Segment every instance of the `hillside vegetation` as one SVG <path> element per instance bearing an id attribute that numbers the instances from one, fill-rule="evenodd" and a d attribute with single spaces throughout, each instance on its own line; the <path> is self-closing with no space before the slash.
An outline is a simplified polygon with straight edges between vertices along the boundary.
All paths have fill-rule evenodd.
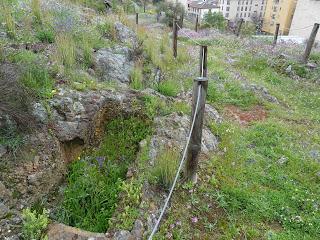
<path id="1" fill-rule="evenodd" d="M 138 220 L 145 224 L 139 238 L 147 238 L 172 183 L 188 130 L 193 79 L 199 75 L 199 44 L 208 45 L 208 75 L 209 83 L 206 109 L 205 140 L 218 140 L 216 145 L 204 143 L 198 170 L 199 179 L 196 184 L 179 180 L 170 205 L 154 239 L 219 239 L 314 240 L 320 238 L 320 49 L 314 48 L 308 64 L 302 64 L 300 60 L 305 46 L 292 43 L 279 43 L 274 48 L 268 40 L 251 37 L 247 28 L 238 38 L 223 29 L 212 29 L 210 24 L 204 24 L 200 33 L 192 32 L 193 24 L 186 20 L 183 28 L 179 31 L 178 54 L 176 60 L 172 55 L 171 27 L 165 26 L 169 18 L 156 22 L 156 10 L 168 8 L 151 4 L 147 5 L 147 13 L 143 13 L 143 3 L 113 1 L 113 12 L 107 12 L 103 1 L 73 1 L 5 0 L 0 3 L 0 74 L 0 145 L 5 151 L 0 160 L 0 183 L 8 188 L 13 202 L 0 217 L 0 237 L 12 234 L 6 230 L 13 226 L 13 235 L 23 239 L 45 239 L 48 222 L 59 222 L 88 231 L 113 234 L 124 230 L 133 235 Z M 52 148 L 59 142 L 64 150 L 81 145 L 80 150 L 69 159 L 63 159 L 68 167 L 63 184 L 54 187 L 44 196 L 38 192 L 22 191 L 14 179 L 31 164 L 33 173 L 37 170 L 33 161 L 39 149 Z M 101 121 L 102 129 L 94 125 L 87 135 L 102 135 L 98 142 L 79 137 L 78 126 L 73 129 L 73 120 L 88 122 Z M 30 149 L 31 135 L 40 130 L 44 139 L 57 139 L 45 147 L 39 138 L 39 148 Z M 66 121 L 74 138 L 60 140 L 61 129 L 54 127 Z M 115 70 L 116 74 L 107 75 L 103 72 L 116 62 L 124 65 Z M 47 117 L 39 122 L 34 106 L 42 106 Z M 103 54 L 115 56 L 101 68 L 99 59 Z M 36 188 L 40 186 L 30 180 L 30 172 L 24 173 L 24 181 Z M 139 26 L 135 26 L 135 10 L 139 11 Z M 16 224 L 11 224 L 15 216 L 22 220 Z M 106 110 L 100 106 L 112 101 Z M 22 199 L 24 211 L 17 207 Z M 66 152 L 57 154 L 51 154 L 57 159 Z M 46 169 L 51 158 L 44 159 Z M 81 114 L 72 116 L 76 108 Z M 122 81 L 124 75 L 128 80 Z"/>

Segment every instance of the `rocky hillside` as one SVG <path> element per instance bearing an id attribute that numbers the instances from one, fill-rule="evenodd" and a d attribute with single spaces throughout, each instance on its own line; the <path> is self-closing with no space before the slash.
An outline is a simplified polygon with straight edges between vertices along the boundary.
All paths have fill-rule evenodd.
<path id="1" fill-rule="evenodd" d="M 280 43 L 274 48 L 269 41 L 244 35 L 237 38 L 230 33 L 205 28 L 197 33 L 190 28 L 194 25 L 187 21 L 179 32 L 178 58 L 172 58 L 171 29 L 166 26 L 167 19 L 156 20 L 156 5 L 147 5 L 147 13 L 139 13 L 139 26 L 135 26 L 135 11 L 143 8 L 143 4 L 130 2 L 112 3 L 112 11 L 106 9 L 102 1 L 76 1 L 4 0 L 0 5 L 0 86 L 0 239 L 47 239 L 51 240 L 70 239 L 146 239 L 154 226 L 174 177 L 189 131 L 193 79 L 199 75 L 199 44 L 208 45 L 208 67 L 209 83 L 197 184 L 180 180 L 166 214 L 154 239 L 319 239 L 320 225 L 320 163 L 320 90 L 320 50 L 314 47 L 309 64 L 300 64 L 300 58 L 305 46 L 292 43 Z"/>

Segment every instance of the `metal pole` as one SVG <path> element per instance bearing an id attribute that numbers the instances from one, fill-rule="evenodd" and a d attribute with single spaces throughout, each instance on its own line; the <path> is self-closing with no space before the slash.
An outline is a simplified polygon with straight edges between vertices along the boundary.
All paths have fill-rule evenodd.
<path id="1" fill-rule="evenodd" d="M 238 37 L 239 37 L 241 30 L 242 25 L 244 21 L 241 17 L 238 28 L 236 35 Z"/>

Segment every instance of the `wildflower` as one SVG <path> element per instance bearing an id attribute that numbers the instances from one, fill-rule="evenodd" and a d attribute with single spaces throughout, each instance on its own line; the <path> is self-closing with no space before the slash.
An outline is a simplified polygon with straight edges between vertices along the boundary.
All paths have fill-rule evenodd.
<path id="1" fill-rule="evenodd" d="M 197 223 L 198 222 L 198 218 L 196 217 L 192 217 L 191 219 L 192 223 Z"/>

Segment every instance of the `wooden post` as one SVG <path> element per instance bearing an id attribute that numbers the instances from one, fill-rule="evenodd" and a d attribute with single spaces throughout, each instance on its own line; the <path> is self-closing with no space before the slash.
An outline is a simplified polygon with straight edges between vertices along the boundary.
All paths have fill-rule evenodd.
<path id="1" fill-rule="evenodd" d="M 319 28 L 320 25 L 317 23 L 315 23 L 312 31 L 308 41 L 307 44 L 305 51 L 305 52 L 302 59 L 303 63 L 307 63 L 313 46 L 316 38 L 316 36 L 318 32 Z"/>
<path id="2" fill-rule="evenodd" d="M 241 18 L 239 24 L 238 29 L 236 35 L 238 37 L 239 37 L 241 30 L 242 25 L 244 21 L 243 18 Z"/>
<path id="3" fill-rule="evenodd" d="M 196 183 L 197 179 L 197 170 L 198 164 L 199 154 L 201 150 L 203 121 L 204 117 L 204 113 L 208 86 L 208 81 L 206 77 L 207 75 L 207 46 L 201 46 L 200 53 L 200 75 L 202 76 L 194 80 L 193 89 L 192 111 L 191 118 L 191 125 L 195 115 L 195 121 L 194 126 L 192 130 L 190 142 L 188 148 L 186 161 L 185 172 L 185 178 L 190 181 Z M 200 91 L 200 95 L 199 99 L 198 108 L 197 107 L 197 103 L 199 91 L 199 86 L 201 87 Z M 196 108 L 198 109 L 196 113 Z"/>
<path id="4" fill-rule="evenodd" d="M 198 31 L 199 17 L 197 13 L 196 18 L 195 31 L 195 32 L 199 32 Z"/>
<path id="5" fill-rule="evenodd" d="M 145 14 L 146 8 L 146 0 L 144 0 L 143 6 L 144 12 Z"/>
<path id="6" fill-rule="evenodd" d="M 139 13 L 136 13 L 136 25 L 138 25 L 139 21 Z"/>
<path id="7" fill-rule="evenodd" d="M 178 30 L 177 23 L 177 19 L 174 18 L 173 23 L 173 55 L 175 59 L 177 56 L 177 40 L 178 34 L 177 36 Z"/>
<path id="8" fill-rule="evenodd" d="M 278 38 L 279 32 L 280 24 L 276 24 L 275 34 L 274 37 L 273 46 L 276 46 Z"/>

